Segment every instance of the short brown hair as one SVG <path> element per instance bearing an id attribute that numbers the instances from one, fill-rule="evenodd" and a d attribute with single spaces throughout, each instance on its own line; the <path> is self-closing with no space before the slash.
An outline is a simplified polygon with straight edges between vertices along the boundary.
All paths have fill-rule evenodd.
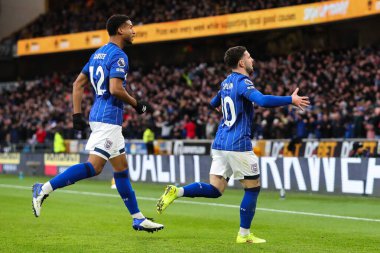
<path id="1" fill-rule="evenodd" d="M 225 53 L 224 57 L 224 61 L 228 67 L 232 68 L 236 68 L 240 59 L 243 57 L 245 51 L 247 51 L 246 47 L 242 46 L 236 46 L 228 49 Z"/>

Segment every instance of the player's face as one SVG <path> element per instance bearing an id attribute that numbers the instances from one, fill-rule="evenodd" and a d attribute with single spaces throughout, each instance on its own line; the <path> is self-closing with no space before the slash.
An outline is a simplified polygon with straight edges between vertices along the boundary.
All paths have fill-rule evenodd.
<path id="1" fill-rule="evenodd" d="M 242 59 L 244 64 L 244 67 L 246 71 L 248 74 L 252 74 L 254 70 L 254 65 L 255 61 L 254 60 L 251 56 L 248 51 L 245 51 Z"/>
<path id="2" fill-rule="evenodd" d="M 127 44 L 132 44 L 133 41 L 135 36 L 136 36 L 136 33 L 133 26 L 132 22 L 129 19 L 123 26 L 122 25 L 120 29 L 121 31 L 121 35 L 126 43 Z"/>

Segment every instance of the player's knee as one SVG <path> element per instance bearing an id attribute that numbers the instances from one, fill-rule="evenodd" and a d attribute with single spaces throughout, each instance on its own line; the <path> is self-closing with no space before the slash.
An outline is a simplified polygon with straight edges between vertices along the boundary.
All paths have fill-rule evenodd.
<path id="1" fill-rule="evenodd" d="M 104 166 L 105 165 L 94 162 L 88 161 L 93 167 L 95 171 L 95 176 L 100 174 L 102 171 Z"/>
<path id="2" fill-rule="evenodd" d="M 228 177 L 226 180 L 224 177 L 215 175 L 211 175 L 210 178 L 210 183 L 216 190 L 219 194 L 216 194 L 215 192 L 215 198 L 217 198 L 223 195 L 223 194 L 228 182 Z"/>
<path id="3" fill-rule="evenodd" d="M 96 174 L 94 175 L 99 175 L 102 171 L 103 170 L 103 166 L 99 166 L 95 167 L 94 165 L 94 167 Z"/>
<path id="4" fill-rule="evenodd" d="M 223 196 L 222 195 L 224 194 L 224 190 L 226 189 L 223 188 L 221 189 L 217 189 L 220 195 L 220 196 L 217 197 Z"/>
<path id="5" fill-rule="evenodd" d="M 94 169 L 96 174 L 94 175 L 97 175 L 101 173 L 103 169 L 106 162 L 106 160 L 96 155 L 94 155 L 90 154 L 90 155 L 87 162 L 91 163 Z"/>
<path id="6" fill-rule="evenodd" d="M 241 184 L 242 184 L 243 188 L 248 189 L 246 188 L 251 188 L 260 187 L 260 179 L 259 177 L 255 179 L 246 179 L 240 180 Z"/>
<path id="7" fill-rule="evenodd" d="M 128 170 L 129 169 L 127 160 L 125 159 L 123 163 L 123 166 L 125 170 Z"/>
<path id="8" fill-rule="evenodd" d="M 113 166 L 113 171 L 116 172 L 121 172 L 129 170 L 128 169 L 128 167 L 125 167 L 121 166 L 120 168 L 114 167 Z"/>
<path id="9" fill-rule="evenodd" d="M 218 198 L 222 196 L 223 194 L 223 192 L 217 191 L 214 196 L 214 198 Z"/>
<path id="10" fill-rule="evenodd" d="M 128 171 L 128 165 L 127 161 L 123 161 L 120 165 L 114 165 L 113 163 L 113 168 L 114 172 L 119 172 Z"/>
<path id="11" fill-rule="evenodd" d="M 212 197 L 214 198 L 218 198 L 222 196 L 223 195 L 224 189 L 219 189 L 213 185 L 211 185 L 213 188 L 213 192 L 211 196 Z"/>

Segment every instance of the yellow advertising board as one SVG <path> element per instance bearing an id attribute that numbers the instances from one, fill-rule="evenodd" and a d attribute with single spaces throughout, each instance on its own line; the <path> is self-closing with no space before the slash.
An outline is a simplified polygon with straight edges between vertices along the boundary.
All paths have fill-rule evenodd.
<path id="1" fill-rule="evenodd" d="M 20 162 L 20 153 L 0 153 L 0 164 L 14 164 L 18 165 Z"/>
<path id="2" fill-rule="evenodd" d="M 137 35 L 134 44 L 186 39 L 222 35 L 265 30 L 311 25 L 368 16 L 371 15 L 380 14 L 380 0 L 341 0 L 337 1 L 331 1 L 265 10 L 247 12 L 210 17 L 201 18 L 136 26 Z M 100 47 L 108 42 L 108 36 L 105 30 L 95 31 L 21 40 L 18 41 L 17 52 L 18 56 L 48 53 L 88 49 Z"/>
<path id="3" fill-rule="evenodd" d="M 80 162 L 80 155 L 78 154 L 65 154 L 61 153 L 63 154 L 44 154 L 44 158 L 45 166 L 71 166 L 76 164 Z"/>
<path id="4" fill-rule="evenodd" d="M 107 42 L 109 38 L 105 30 L 101 30 L 99 31 L 95 31 L 78 33 L 45 37 L 28 39 L 24 40 L 19 40 L 17 44 L 17 52 L 18 56 L 60 52 L 79 50 L 95 48 L 101 47 L 103 45 Z"/>

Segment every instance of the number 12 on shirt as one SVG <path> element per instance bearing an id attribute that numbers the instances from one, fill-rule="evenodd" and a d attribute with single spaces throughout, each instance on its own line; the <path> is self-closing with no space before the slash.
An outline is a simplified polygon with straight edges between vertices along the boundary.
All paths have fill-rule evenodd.
<path id="1" fill-rule="evenodd" d="M 101 88 L 101 87 L 103 83 L 105 78 L 104 77 L 104 72 L 102 66 L 98 66 L 98 67 L 95 74 L 97 77 L 100 73 L 100 76 L 96 85 L 95 87 L 94 74 L 94 67 L 92 66 L 89 67 L 90 79 L 91 83 L 94 89 L 96 94 L 100 96 L 102 96 L 106 90 L 102 89 Z"/>

